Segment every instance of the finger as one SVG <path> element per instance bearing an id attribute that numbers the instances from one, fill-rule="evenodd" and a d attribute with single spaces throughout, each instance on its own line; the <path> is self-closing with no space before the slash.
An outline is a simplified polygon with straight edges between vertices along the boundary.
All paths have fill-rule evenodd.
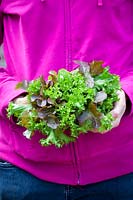
<path id="1" fill-rule="evenodd" d="M 23 99 L 23 104 L 28 104 L 29 102 L 27 97 L 26 95 Z"/>
<path id="2" fill-rule="evenodd" d="M 91 130 L 91 132 L 96 133 L 99 131 L 95 128 Z"/>
<path id="3" fill-rule="evenodd" d="M 121 119 L 122 118 L 119 118 L 115 119 L 112 123 L 112 128 L 114 128 L 118 126 L 119 126 Z"/>
<path id="4" fill-rule="evenodd" d="M 124 91 L 120 90 L 122 91 L 118 91 L 118 94 L 117 92 L 119 100 L 116 102 L 114 108 L 111 112 L 112 115 L 115 119 L 119 117 L 123 116 L 124 113 L 126 108 L 126 100 Z"/>
<path id="5" fill-rule="evenodd" d="M 28 100 L 27 96 L 25 97 L 20 97 L 15 99 L 15 104 L 20 105 L 25 105 L 29 103 Z"/>
<path id="6" fill-rule="evenodd" d="M 100 131 L 98 129 L 94 129 L 92 130 L 91 131 L 91 132 L 96 133 L 104 134 L 108 132 L 110 130 Z"/>

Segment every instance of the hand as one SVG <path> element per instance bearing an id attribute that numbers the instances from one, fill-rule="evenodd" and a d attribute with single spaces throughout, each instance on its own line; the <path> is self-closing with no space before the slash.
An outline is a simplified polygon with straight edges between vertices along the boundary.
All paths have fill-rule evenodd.
<path id="1" fill-rule="evenodd" d="M 18 105 L 25 105 L 29 104 L 29 102 L 27 96 L 20 96 L 14 99 L 14 103 Z"/>
<path id="2" fill-rule="evenodd" d="M 113 110 L 112 109 L 111 113 L 114 119 L 112 123 L 112 128 L 114 128 L 118 126 L 119 126 L 120 122 L 122 117 L 125 112 L 126 108 L 126 96 L 124 91 L 122 90 L 120 90 L 117 92 L 119 100 L 115 103 Z M 98 133 L 98 132 L 102 134 L 106 133 L 107 131 L 100 132 L 97 130 L 98 129 L 93 129 L 92 132 L 97 133 Z"/>
<path id="3" fill-rule="evenodd" d="M 126 108 L 126 96 L 124 91 L 123 90 L 119 90 L 121 91 L 118 91 L 118 95 L 119 101 L 115 103 L 114 109 L 111 111 L 112 117 L 113 115 L 114 120 L 112 124 L 112 128 L 113 128 L 117 127 L 120 123 L 122 117 L 125 112 Z"/>
<path id="4" fill-rule="evenodd" d="M 29 103 L 27 96 L 22 95 L 24 96 L 20 95 L 16 98 L 15 98 L 11 101 L 15 102 L 13 103 L 19 106 L 28 105 Z M 18 117 L 13 114 L 11 115 L 13 116 L 9 116 L 12 118 L 10 118 L 13 123 L 17 124 L 18 122 Z"/>

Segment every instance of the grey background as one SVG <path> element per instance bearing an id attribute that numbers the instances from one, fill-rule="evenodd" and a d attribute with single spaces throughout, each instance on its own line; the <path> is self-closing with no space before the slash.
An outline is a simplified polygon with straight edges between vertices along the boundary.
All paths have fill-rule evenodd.
<path id="1" fill-rule="evenodd" d="M 3 46 L 1 44 L 0 49 L 0 67 L 5 67 L 6 65 L 3 52 Z"/>

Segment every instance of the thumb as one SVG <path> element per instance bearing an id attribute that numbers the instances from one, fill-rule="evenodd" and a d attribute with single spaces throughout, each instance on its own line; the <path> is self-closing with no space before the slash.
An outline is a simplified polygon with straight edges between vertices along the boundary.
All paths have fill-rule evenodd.
<path id="1" fill-rule="evenodd" d="M 25 105 L 29 104 L 28 97 L 26 96 L 24 97 L 19 97 L 14 100 L 14 103 L 18 105 Z"/>

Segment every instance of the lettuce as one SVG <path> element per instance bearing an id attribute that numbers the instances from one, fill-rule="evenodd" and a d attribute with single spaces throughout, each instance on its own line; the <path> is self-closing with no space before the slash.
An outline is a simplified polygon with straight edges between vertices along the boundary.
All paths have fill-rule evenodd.
<path id="1" fill-rule="evenodd" d="M 44 80 L 43 76 L 42 76 L 35 80 L 28 82 L 29 81 L 24 81 L 18 84 L 15 88 L 22 88 L 26 90 L 29 102 L 29 104 L 25 106 L 17 105 L 12 102 L 10 102 L 7 110 L 9 119 L 13 115 L 18 119 L 17 124 L 26 128 L 25 132 L 23 133 L 26 138 L 32 138 L 33 134 L 38 130 L 42 133 L 42 138 L 39 143 L 44 146 L 54 145 L 57 147 L 61 147 L 66 144 L 73 142 L 78 138 L 81 133 L 86 133 L 95 129 L 100 132 L 108 131 L 112 128 L 112 124 L 113 118 L 110 112 L 113 108 L 116 101 L 118 101 L 117 91 L 121 89 L 119 78 L 118 76 L 110 73 L 109 71 L 109 67 L 102 67 L 103 61 L 94 61 L 90 63 L 85 62 L 81 61 L 74 61 L 79 65 L 76 69 L 70 72 L 65 69 L 60 69 L 58 72 L 54 71 L 50 71 L 47 82 Z"/>

